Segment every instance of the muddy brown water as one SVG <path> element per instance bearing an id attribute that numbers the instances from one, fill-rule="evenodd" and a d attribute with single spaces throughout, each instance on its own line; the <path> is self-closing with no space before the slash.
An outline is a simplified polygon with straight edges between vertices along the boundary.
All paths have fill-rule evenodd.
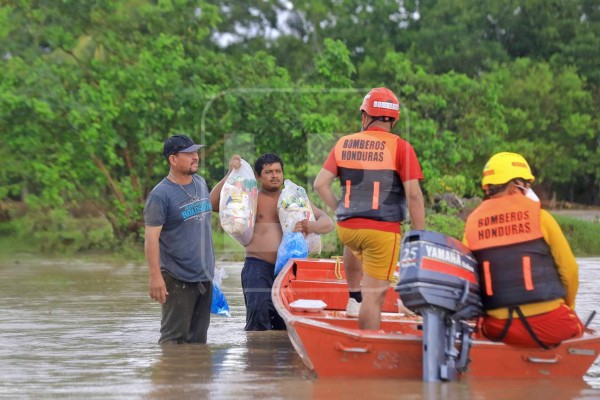
<path id="1" fill-rule="evenodd" d="M 502 380 L 496 379 L 447 383 L 425 383 L 418 381 L 358 379 L 319 379 L 306 369 L 292 347 L 285 332 L 261 332 L 247 333 L 243 331 L 245 317 L 240 280 L 241 263 L 221 263 L 229 275 L 222 284 L 233 315 L 229 318 L 212 316 L 208 345 L 185 345 L 162 347 L 157 345 L 160 307 L 146 296 L 147 272 L 145 264 L 108 264 L 74 260 L 40 260 L 15 256 L 0 263 L 0 398 L 15 399 L 336 399 L 518 399 L 600 399 L 600 359 L 583 379 L 525 380 Z M 584 320 L 594 308 L 600 310 L 600 258 L 579 259 L 581 281 L 576 310 Z M 600 329 L 599 317 L 592 322 L 592 327 Z"/>

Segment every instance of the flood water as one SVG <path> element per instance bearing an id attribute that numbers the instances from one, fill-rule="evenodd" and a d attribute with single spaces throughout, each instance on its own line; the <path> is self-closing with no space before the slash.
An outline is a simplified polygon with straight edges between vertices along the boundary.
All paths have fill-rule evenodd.
<path id="1" fill-rule="evenodd" d="M 377 399 L 528 399 L 600 399 L 600 360 L 596 361 L 584 379 L 558 379 L 543 381 L 509 380 L 485 380 L 427 384 L 419 381 L 356 379 L 318 379 L 306 369 L 292 347 L 285 332 L 243 332 L 245 318 L 240 279 L 241 263 L 221 263 L 229 275 L 222 284 L 233 315 L 229 318 L 213 316 L 209 332 L 209 344 L 158 347 L 160 306 L 147 297 L 147 268 L 141 264 L 108 264 L 69 260 L 38 260 L 16 256 L 0 263 L 0 398 L 18 399 L 304 399 L 372 398 Z M 580 259 L 580 290 L 576 309 L 583 320 L 594 309 L 600 310 L 600 258 Z M 594 329 L 600 329 L 600 316 L 590 324 Z"/>

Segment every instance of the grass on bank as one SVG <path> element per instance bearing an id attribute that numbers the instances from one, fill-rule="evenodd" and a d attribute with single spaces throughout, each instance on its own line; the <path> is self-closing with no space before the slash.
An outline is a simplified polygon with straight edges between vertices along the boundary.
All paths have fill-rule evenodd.
<path id="1" fill-rule="evenodd" d="M 554 215 L 555 218 L 561 227 L 574 253 L 578 257 L 585 257 L 600 256 L 600 223 L 596 222 L 590 222 L 568 216 Z"/>
<path id="2" fill-rule="evenodd" d="M 61 221 L 59 226 L 37 226 L 25 217 L 0 224 L 0 259 L 17 256 L 21 258 L 38 255 L 51 256 L 73 256 L 98 259 L 105 258 L 117 261 L 144 262 L 142 238 L 124 243 L 116 243 L 109 224 L 101 218 L 70 218 Z M 596 221 L 587 221 L 567 216 L 555 215 L 576 256 L 581 257 L 600 256 L 600 223 Z M 244 257 L 244 248 L 225 233 L 218 224 L 218 218 L 213 218 L 213 240 L 218 261 L 241 261 Z M 444 233 L 461 240 L 464 228 L 464 221 L 456 216 L 438 213 L 429 213 L 426 221 L 428 229 Z M 342 247 L 337 238 L 337 234 L 333 232 L 322 236 L 322 250 L 321 257 L 326 258 L 342 254 Z M 406 232 L 411 226 L 404 226 L 402 231 Z"/>

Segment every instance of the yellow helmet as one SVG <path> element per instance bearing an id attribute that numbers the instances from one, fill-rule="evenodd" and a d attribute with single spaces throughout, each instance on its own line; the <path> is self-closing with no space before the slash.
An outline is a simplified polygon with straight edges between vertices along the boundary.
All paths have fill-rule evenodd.
<path id="1" fill-rule="evenodd" d="M 482 186 L 484 188 L 489 185 L 500 185 L 506 183 L 515 178 L 521 178 L 528 181 L 534 181 L 535 177 L 534 177 L 528 164 L 524 157 L 516 153 L 506 152 L 502 152 L 494 155 L 490 158 L 484 167 L 483 171 Z"/>

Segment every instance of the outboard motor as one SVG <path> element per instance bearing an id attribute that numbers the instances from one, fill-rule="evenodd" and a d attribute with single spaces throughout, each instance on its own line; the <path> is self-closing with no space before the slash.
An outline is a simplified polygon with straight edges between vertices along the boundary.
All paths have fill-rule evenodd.
<path id="1" fill-rule="evenodd" d="M 477 271 L 477 262 L 467 247 L 454 238 L 436 232 L 421 230 L 407 232 L 403 239 L 401 250 L 399 283 L 396 288 L 404 305 L 423 317 L 423 380 L 427 382 L 443 381 L 452 381 L 457 379 L 457 373 L 466 372 L 469 361 L 468 355 L 471 345 L 471 334 L 475 329 L 466 321 L 482 314 L 482 304 L 479 292 L 479 283 Z M 457 342 L 461 342 L 460 351 L 456 347 Z"/>

